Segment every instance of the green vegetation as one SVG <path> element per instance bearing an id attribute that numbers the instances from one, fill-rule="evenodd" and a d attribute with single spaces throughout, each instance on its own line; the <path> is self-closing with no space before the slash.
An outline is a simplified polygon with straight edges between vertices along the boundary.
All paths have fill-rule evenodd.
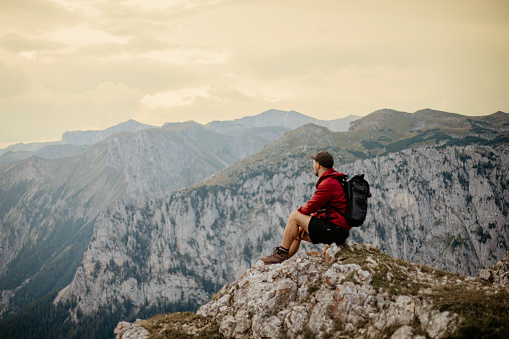
<path id="1" fill-rule="evenodd" d="M 161 314 L 149 319 L 140 325 L 149 331 L 150 339 L 169 338 L 180 338 L 184 339 L 189 338 L 208 338 L 210 339 L 223 337 L 219 333 L 219 325 L 216 321 L 212 321 L 200 315 L 190 312 L 183 312 L 181 313 Z M 191 334 L 188 332 L 191 327 L 195 334 Z M 183 330 L 184 325 L 188 331 Z"/>
<path id="2" fill-rule="evenodd" d="M 17 290 L 15 295 L 10 301 L 7 314 L 16 312 L 33 302 L 53 291 L 61 289 L 71 282 L 78 264 L 90 240 L 93 229 L 93 222 L 85 225 L 83 219 L 74 220 L 70 219 L 58 220 L 54 228 L 48 231 L 46 236 L 41 240 L 39 244 L 27 243 L 13 260 L 8 265 L 8 272 L 0 278 L 0 290 L 17 288 L 29 277 L 30 281 Z"/>
<path id="3" fill-rule="evenodd" d="M 320 287 L 320 285 L 318 284 L 313 284 L 308 287 L 308 293 L 311 295 L 318 291 Z"/>
<path id="4" fill-rule="evenodd" d="M 81 339 L 94 338 L 103 339 L 112 338 L 114 329 L 120 321 L 127 321 L 132 322 L 137 318 L 147 318 L 165 312 L 196 311 L 198 307 L 195 303 L 163 303 L 153 306 L 144 305 L 138 308 L 131 301 L 127 300 L 122 303 L 116 302 L 102 307 L 91 315 L 85 316 L 79 310 L 77 313 L 78 323 L 70 321 L 69 309 L 77 306 L 76 302 L 59 303 L 55 306 L 52 302 L 58 291 L 54 291 L 23 309 L 15 314 L 8 317 L 0 322 L 0 338 L 49 338 L 58 338 Z"/>
<path id="5" fill-rule="evenodd" d="M 348 274 L 340 283 L 349 282 L 351 282 L 356 285 L 362 285 L 356 278 L 356 273 L 354 272 L 352 272 Z"/>
<path id="6" fill-rule="evenodd" d="M 401 295 L 418 295 L 418 291 L 422 288 L 432 289 L 432 293 L 420 295 L 431 299 L 436 309 L 442 312 L 449 311 L 459 314 L 463 319 L 456 331 L 448 338 L 509 338 L 509 291 L 505 288 L 497 287 L 491 284 L 465 283 L 464 277 L 458 274 L 436 269 L 423 265 L 417 265 L 393 258 L 375 248 L 352 248 L 345 243 L 335 255 L 335 262 L 342 264 L 358 264 L 362 268 L 371 272 L 373 276 L 372 285 L 379 292 L 384 291 L 394 296 Z M 434 276 L 433 282 L 427 283 L 420 281 L 416 281 L 415 277 L 419 271 Z M 390 337 L 398 327 L 385 329 L 384 335 Z M 416 323 L 412 325 L 415 335 L 421 330 L 420 324 Z M 440 283 L 438 287 L 434 287 L 438 281 L 446 281 L 445 285 Z M 378 265 L 372 266 L 369 258 L 373 259 Z"/>
<path id="7" fill-rule="evenodd" d="M 315 334 L 314 333 L 307 325 L 304 325 L 301 330 L 297 331 L 296 334 L 297 336 L 302 335 L 304 339 L 313 339 L 315 338 Z"/>
<path id="8" fill-rule="evenodd" d="M 451 334 L 448 338 L 509 338 L 509 294 L 508 290 L 502 288 L 498 290 L 491 284 L 473 288 L 465 284 L 466 285 L 447 285 L 434 288 L 432 293 L 428 296 L 433 299 L 435 308 L 441 311 L 450 311 L 459 314 L 463 319 L 455 333 Z"/>
<path id="9" fill-rule="evenodd" d="M 458 275 L 444 271 L 427 267 L 428 266 L 413 264 L 399 259 L 395 259 L 378 249 L 372 247 L 366 248 L 362 247 L 353 249 L 347 244 L 343 244 L 340 251 L 336 252 L 334 262 L 341 264 L 357 264 L 364 270 L 372 272 L 372 285 L 375 290 L 379 292 L 385 291 L 394 296 L 401 295 L 417 295 L 420 288 L 431 287 L 421 281 L 417 281 L 415 278 L 419 271 L 427 273 L 433 273 L 438 279 L 445 276 L 452 277 L 459 277 Z M 353 276 L 348 276 L 345 281 L 356 281 Z M 373 266 L 373 260 L 378 264 Z"/>

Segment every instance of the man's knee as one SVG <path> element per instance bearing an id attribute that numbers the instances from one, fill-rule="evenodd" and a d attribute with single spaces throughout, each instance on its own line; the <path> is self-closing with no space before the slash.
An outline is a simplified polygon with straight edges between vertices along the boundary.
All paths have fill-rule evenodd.
<path id="1" fill-rule="evenodd" d="M 302 226 L 306 231 L 307 232 L 309 221 L 311 218 L 310 216 L 306 215 L 303 214 L 298 211 L 297 211 L 290 213 L 289 219 L 288 221 L 292 223 L 299 225 L 297 226 Z"/>
<path id="2" fill-rule="evenodd" d="M 300 219 L 303 214 L 302 215 L 299 211 L 295 211 L 290 214 L 289 219 L 290 220 L 297 222 L 299 219 L 300 221 Z"/>

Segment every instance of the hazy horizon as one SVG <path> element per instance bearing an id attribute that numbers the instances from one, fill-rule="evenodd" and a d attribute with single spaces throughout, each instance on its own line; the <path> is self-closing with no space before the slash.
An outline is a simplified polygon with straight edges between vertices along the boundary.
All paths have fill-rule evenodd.
<path id="1" fill-rule="evenodd" d="M 14 143 L 0 143 L 0 150 L 8 147 L 13 145 L 20 144 L 40 143 L 47 142 L 57 142 L 62 141 L 62 136 L 58 139 L 50 140 L 34 140 L 22 142 Z M 184 121 L 165 122 L 160 125 L 150 125 L 156 128 L 163 127 L 164 124 L 169 123 L 182 123 L 191 121 L 195 120 L 182 120 Z M 216 121 L 232 121 L 236 119 L 240 119 L 246 117 L 251 117 L 249 116 L 245 116 L 233 119 L 217 120 L 212 120 L 199 124 L 205 125 L 211 122 Z M 118 125 L 126 122 L 132 120 L 142 123 L 134 119 L 129 119 L 115 124 L 98 130 L 104 130 Z M 96 130 L 69 130 L 67 131 L 62 131 L 62 135 L 67 132 L 80 131 L 98 131 Z M 254 116 L 270 111 L 279 109 L 270 109 L 251 116 Z M 332 121 L 337 119 L 329 119 Z M 301 114 L 303 113 L 297 112 Z M 345 118 L 349 116 L 343 117 Z M 278 110 L 281 111 L 283 110 Z M 340 119 L 342 118 L 337 118 Z"/>
<path id="2" fill-rule="evenodd" d="M 29 0 L 0 2 L 0 149 L 21 142 L 58 141 L 64 132 L 75 130 L 102 130 L 131 119 L 148 125 L 161 126 L 166 122 L 196 121 L 203 124 L 215 120 L 232 120 L 261 113 L 270 109 L 293 110 L 320 120 L 333 120 L 352 115 L 364 116 L 379 109 L 388 108 L 412 113 L 427 108 L 468 115 L 486 115 L 501 111 L 509 112 L 509 62 L 509 6 L 506 1 L 429 1 L 419 4 L 396 0 L 381 2 L 373 0 L 360 2 L 338 1 L 125 0 L 116 2 L 99 2 L 92 0 Z"/>
<path id="3" fill-rule="evenodd" d="M 62 141 L 61 136 L 59 139 L 51 140 L 37 140 L 29 141 L 14 143 L 0 143 L 0 150 L 18 144 L 42 143 L 45 142 L 58 142 Z M 129 119 L 118 123 L 104 128 L 99 130 L 104 130 L 126 122 L 130 120 L 137 120 L 133 119 Z M 62 136 L 65 132 L 82 131 L 98 131 L 96 130 L 70 130 L 68 131 L 62 131 Z M 150 125 L 156 128 L 163 127 L 163 125 L 171 122 L 165 122 L 160 125 Z M 232 121 L 236 119 L 239 119 L 250 116 L 245 116 L 233 119 L 226 119 L 220 121 Z M 175 121 L 170 123 L 182 123 L 190 121 L 195 121 L 193 120 L 184 120 L 182 121 Z M 331 119 L 322 119 L 325 121 L 330 121 L 339 119 L 343 118 L 333 118 Z M 253 115 L 254 116 L 273 110 L 279 110 L 277 109 L 272 109 Z M 200 124 L 205 125 L 211 122 L 220 120 L 211 120 Z M 362 117 L 370 114 L 375 112 L 370 112 L 364 115 L 354 115 L 362 118 Z M 498 112 L 499 111 L 495 112 L 489 113 L 485 115 L 490 115 Z M 456 112 L 446 112 L 449 113 L 458 113 Z M 414 112 L 405 112 L 408 113 L 416 113 Z M 391 109 L 389 108 L 382 108 L 385 109 Z M 430 109 L 428 108 L 422 108 L 425 109 Z M 301 114 L 301 112 L 296 112 Z M 345 116 L 345 118 L 349 116 Z"/>

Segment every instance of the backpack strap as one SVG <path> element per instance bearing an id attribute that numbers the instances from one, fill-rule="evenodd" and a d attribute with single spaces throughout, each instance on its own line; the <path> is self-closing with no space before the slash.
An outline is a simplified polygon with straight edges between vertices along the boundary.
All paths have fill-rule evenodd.
<path id="1" fill-rule="evenodd" d="M 344 174 L 334 178 L 336 180 L 339 182 L 343 189 L 347 203 L 348 203 L 348 188 L 347 190 L 348 183 L 347 178 L 348 180 L 348 175 Z M 334 210 L 334 211 L 338 213 L 346 219 L 346 214 L 341 212 L 339 209 L 332 205 L 329 206 Z"/>

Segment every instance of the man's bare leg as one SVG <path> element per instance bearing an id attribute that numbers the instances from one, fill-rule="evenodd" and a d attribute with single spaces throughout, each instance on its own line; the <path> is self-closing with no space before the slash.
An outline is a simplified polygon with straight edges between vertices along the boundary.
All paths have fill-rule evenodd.
<path id="1" fill-rule="evenodd" d="M 302 214 L 298 211 L 294 211 L 289 217 L 285 229 L 281 246 L 289 250 L 289 257 L 291 257 L 298 251 L 300 244 L 301 240 L 312 242 L 309 238 L 309 233 L 308 228 L 311 216 Z M 300 234 L 303 230 L 305 233 L 302 238 Z"/>
<path id="2" fill-rule="evenodd" d="M 267 264 L 271 264 L 280 263 L 286 260 L 295 254 L 299 248 L 301 240 L 311 241 L 308 234 L 308 227 L 311 217 L 307 215 L 304 215 L 297 211 L 292 213 L 288 219 L 283 238 L 282 245 L 275 248 L 274 252 L 271 255 L 259 258 Z"/>

